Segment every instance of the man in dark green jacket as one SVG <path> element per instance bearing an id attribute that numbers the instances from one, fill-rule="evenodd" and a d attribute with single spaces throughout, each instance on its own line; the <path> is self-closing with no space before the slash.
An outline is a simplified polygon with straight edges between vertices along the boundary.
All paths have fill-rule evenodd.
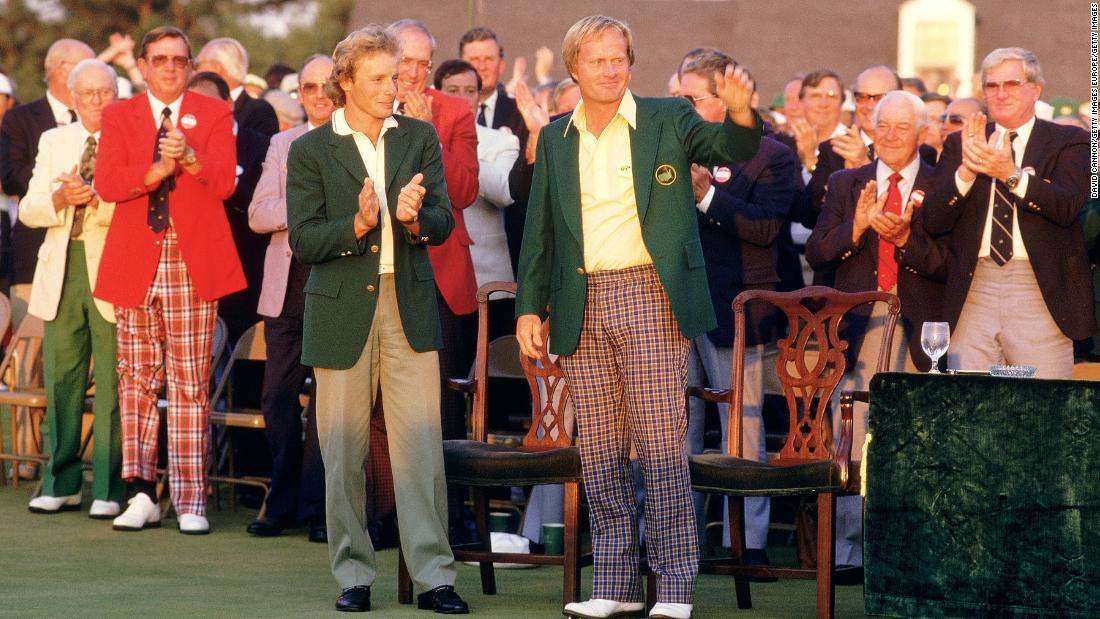
<path id="1" fill-rule="evenodd" d="M 518 274 L 517 335 L 522 352 L 535 358 L 544 345 L 538 326 L 548 310 L 550 321 L 550 351 L 559 355 L 576 409 L 584 481 L 591 508 L 595 568 L 593 600 L 566 605 L 565 615 L 584 618 L 620 616 L 642 612 L 633 485 L 629 473 L 630 441 L 637 449 L 646 484 L 645 505 L 649 566 L 658 576 L 657 600 L 650 617 L 689 618 L 692 608 L 698 553 L 684 438 L 687 340 L 715 327 L 696 221 L 690 170 L 692 161 L 710 166 L 752 158 L 758 147 L 762 124 L 750 108 L 752 81 L 731 66 L 716 76 L 717 92 L 730 111 L 723 123 L 705 123 L 686 100 L 634 98 L 627 88 L 634 56 L 628 26 L 609 17 L 591 16 L 575 24 L 566 35 L 562 47 L 566 68 L 582 92 L 582 101 L 573 113 L 545 127 L 540 133 Z"/>
<path id="2" fill-rule="evenodd" d="M 318 435 L 325 466 L 328 543 L 333 574 L 343 589 L 336 609 L 362 612 L 370 609 L 370 587 L 376 575 L 374 551 L 367 530 L 364 462 L 368 454 L 370 414 L 379 389 L 386 412 L 401 543 L 421 609 L 447 613 L 467 613 L 467 605 L 454 591 L 455 569 L 446 531 L 447 507 L 441 443 L 438 355 L 441 340 L 434 281 L 426 246 L 444 242 L 454 225 L 445 185 L 438 136 L 430 124 L 392 114 L 399 52 L 397 41 L 381 27 L 371 25 L 352 33 L 336 47 L 328 88 L 337 109 L 329 123 L 303 135 L 292 144 L 288 159 L 287 201 L 290 244 L 297 259 L 313 266 L 306 285 L 302 363 L 315 367 Z"/>

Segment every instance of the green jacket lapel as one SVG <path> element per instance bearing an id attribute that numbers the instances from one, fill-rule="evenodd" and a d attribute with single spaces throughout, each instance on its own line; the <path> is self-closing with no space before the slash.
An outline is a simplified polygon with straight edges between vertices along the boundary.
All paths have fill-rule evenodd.
<path id="1" fill-rule="evenodd" d="M 640 222 L 644 222 L 649 207 L 656 157 L 661 131 L 660 117 L 655 114 L 653 109 L 637 98 L 637 129 L 630 129 L 631 151 L 635 196 Z"/>
<path id="2" fill-rule="evenodd" d="M 395 178 L 405 159 L 410 150 L 407 146 L 406 141 L 403 137 L 407 130 L 398 119 L 398 126 L 387 130 L 385 136 L 385 144 L 384 149 L 385 153 L 387 197 L 390 204 L 396 205 L 396 196 L 401 187 L 395 187 Z"/>
<path id="3" fill-rule="evenodd" d="M 364 166 L 361 155 L 352 135 L 339 135 L 332 131 L 329 141 L 330 146 L 334 148 L 333 159 L 343 168 L 361 185 L 367 176 L 367 172 Z"/>
<path id="4" fill-rule="evenodd" d="M 570 122 L 562 139 L 552 141 L 556 145 L 554 158 L 560 161 L 561 165 L 554 165 L 556 185 L 560 198 L 564 220 L 568 228 L 578 242 L 579 246 L 583 247 L 581 225 L 579 175 L 579 132 Z"/>

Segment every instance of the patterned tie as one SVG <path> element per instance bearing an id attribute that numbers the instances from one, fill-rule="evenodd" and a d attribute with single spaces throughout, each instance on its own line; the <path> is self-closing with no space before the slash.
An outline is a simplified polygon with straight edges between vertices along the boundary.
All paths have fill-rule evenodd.
<path id="1" fill-rule="evenodd" d="M 89 136 L 86 140 L 84 150 L 81 157 L 79 173 L 84 182 L 90 186 L 94 179 L 94 172 L 96 161 L 96 140 L 93 136 Z M 86 205 L 83 204 L 74 206 L 73 221 L 70 233 L 70 238 L 75 239 L 80 237 L 82 233 Z"/>
<path id="2" fill-rule="evenodd" d="M 888 292 L 892 291 L 897 283 L 898 267 L 894 257 L 894 245 L 879 237 L 878 244 L 878 285 L 881 290 Z M 889 178 L 889 184 L 887 192 L 887 198 L 883 211 L 901 216 L 901 196 L 898 184 L 903 176 L 899 173 L 895 172 Z"/>
<path id="3" fill-rule="evenodd" d="M 990 237 L 990 256 L 998 266 L 1002 266 L 1013 257 L 1013 213 L 1016 205 L 1015 196 L 1000 180 L 993 180 L 994 199 L 992 220 L 993 224 Z M 1017 138 L 1017 132 L 1010 132 L 1008 136 L 1010 153 L 1014 162 L 1016 158 L 1012 142 Z"/>
<path id="4" fill-rule="evenodd" d="M 487 123 L 485 114 L 487 106 L 484 102 L 479 105 L 479 112 L 477 118 L 477 124 L 487 128 Z"/>
<path id="5" fill-rule="evenodd" d="M 149 206 L 147 216 L 147 223 L 154 233 L 159 233 L 168 227 L 168 193 L 175 188 L 175 176 L 167 176 L 156 189 L 149 194 Z M 160 160 L 159 144 L 161 139 L 167 135 L 172 111 L 166 106 L 161 113 L 161 123 L 155 139 L 153 161 L 155 162 Z"/>

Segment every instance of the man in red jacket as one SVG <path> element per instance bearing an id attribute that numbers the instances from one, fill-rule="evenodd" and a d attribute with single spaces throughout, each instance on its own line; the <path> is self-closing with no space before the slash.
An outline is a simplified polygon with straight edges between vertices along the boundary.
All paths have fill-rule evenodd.
<path id="1" fill-rule="evenodd" d="M 472 334 L 477 330 L 472 319 L 476 308 L 476 279 L 469 248 L 473 244 L 464 221 L 463 210 L 473 203 L 478 194 L 477 136 L 472 112 L 463 100 L 427 87 L 436 41 L 424 24 L 414 19 L 401 19 L 388 27 L 402 47 L 398 70 L 398 113 L 433 124 L 440 139 L 445 179 L 455 221 L 453 232 L 443 244 L 430 246 L 428 250 L 435 277 L 443 344 L 439 356 L 441 377 L 445 386 L 447 378 L 467 376 L 473 358 Z M 443 387 L 441 406 L 443 439 L 461 439 L 466 437 L 464 397 Z M 462 501 L 451 498 L 452 527 Z"/>
<path id="2" fill-rule="evenodd" d="M 148 86 L 148 93 L 108 107 L 104 112 L 95 188 L 104 200 L 118 203 L 107 235 L 94 296 L 115 304 L 118 329 L 118 374 L 123 453 L 122 477 L 130 483 L 129 508 L 113 522 L 116 530 L 132 531 L 159 525 L 160 512 L 153 500 L 157 453 L 157 397 L 168 376 L 168 469 L 171 493 L 182 534 L 205 534 L 210 530 L 205 514 L 206 455 L 208 440 L 207 389 L 218 298 L 244 288 L 245 281 L 222 205 L 234 188 L 236 160 L 231 111 L 221 102 L 185 90 L 192 70 L 190 43 L 181 30 L 165 26 L 149 31 L 140 45 L 138 66 Z"/>

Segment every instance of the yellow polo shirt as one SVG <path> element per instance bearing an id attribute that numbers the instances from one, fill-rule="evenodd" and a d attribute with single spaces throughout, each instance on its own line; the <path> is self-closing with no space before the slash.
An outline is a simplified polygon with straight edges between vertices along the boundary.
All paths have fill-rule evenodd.
<path id="1" fill-rule="evenodd" d="M 629 128 L 636 128 L 636 103 L 631 93 L 627 90 L 613 119 L 598 137 L 588 131 L 583 99 L 572 114 L 571 123 L 579 132 L 579 148 L 578 157 L 584 261 L 586 272 L 624 269 L 635 266 L 652 264 L 652 259 L 643 241 L 634 188 Z"/>

